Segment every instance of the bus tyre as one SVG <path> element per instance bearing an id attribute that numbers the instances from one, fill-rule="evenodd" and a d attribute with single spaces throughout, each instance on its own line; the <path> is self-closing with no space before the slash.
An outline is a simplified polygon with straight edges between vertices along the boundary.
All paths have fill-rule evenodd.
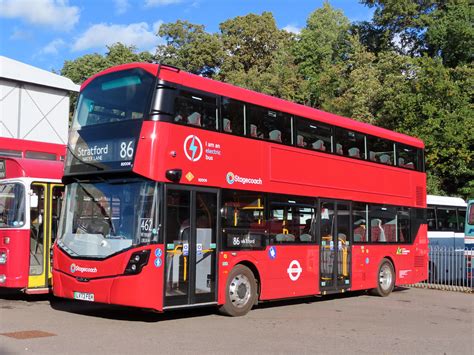
<path id="1" fill-rule="evenodd" d="M 384 297 L 388 296 L 394 288 L 395 284 L 395 274 L 393 265 L 388 259 L 384 258 L 381 262 L 377 275 L 377 287 L 371 290 L 370 289 L 370 293 L 375 296 Z"/>
<path id="2" fill-rule="evenodd" d="M 234 267 L 230 273 L 227 281 L 226 290 L 226 303 L 219 308 L 220 313 L 226 315 L 235 317 L 238 316 L 242 316 L 248 313 L 256 302 L 257 292 L 257 285 L 254 274 L 248 267 L 239 264 Z"/>

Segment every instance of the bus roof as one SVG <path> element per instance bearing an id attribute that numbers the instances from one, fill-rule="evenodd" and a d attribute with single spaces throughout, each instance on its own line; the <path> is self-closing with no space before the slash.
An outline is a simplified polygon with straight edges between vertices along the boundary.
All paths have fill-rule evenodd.
<path id="1" fill-rule="evenodd" d="M 50 160 L 44 160 L 7 157 L 0 157 L 0 159 L 5 161 L 6 179 L 21 177 L 25 177 L 47 179 L 55 179 L 59 180 L 62 178 L 64 170 L 64 163 L 58 160 L 54 161 Z"/>
<path id="2" fill-rule="evenodd" d="M 21 158 L 26 156 L 26 152 L 41 153 L 53 154 L 56 155 L 56 159 L 60 161 L 60 158 L 65 156 L 66 150 L 66 146 L 61 144 L 48 143 L 21 139 L 0 137 L 0 157 L 14 157 Z"/>
<path id="3" fill-rule="evenodd" d="M 316 120 L 325 123 L 338 126 L 349 129 L 420 148 L 424 148 L 424 144 L 422 140 L 403 134 L 341 116 L 299 104 L 294 103 L 281 99 L 232 85 L 185 72 L 170 66 L 161 65 L 160 75 L 160 79 L 200 90 L 265 107 L 276 110 Z M 105 74 L 128 69 L 137 68 L 141 68 L 156 76 L 158 72 L 158 68 L 159 64 L 143 63 L 131 63 L 113 67 L 103 71 L 91 77 L 82 84 L 81 90 L 85 88 L 94 78 Z"/>
<path id="4" fill-rule="evenodd" d="M 456 197 L 440 196 L 432 195 L 427 195 L 427 205 L 438 205 L 447 206 L 462 207 L 466 207 L 467 204 L 462 198 Z"/>

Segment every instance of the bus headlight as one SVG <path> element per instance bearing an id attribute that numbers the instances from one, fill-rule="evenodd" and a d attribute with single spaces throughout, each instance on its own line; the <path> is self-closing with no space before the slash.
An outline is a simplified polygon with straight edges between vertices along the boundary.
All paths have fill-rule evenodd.
<path id="1" fill-rule="evenodd" d="M 3 250 L 1 251 L 0 252 L 0 264 L 6 264 L 7 260 L 7 252 Z"/>
<path id="2" fill-rule="evenodd" d="M 0 284 L 2 284 L 6 282 L 6 275 L 4 274 L 0 274 Z"/>
<path id="3" fill-rule="evenodd" d="M 148 262 L 150 254 L 150 250 L 146 249 L 138 252 L 133 253 L 130 258 L 124 273 L 126 275 L 131 275 L 140 273 L 142 269 Z"/>

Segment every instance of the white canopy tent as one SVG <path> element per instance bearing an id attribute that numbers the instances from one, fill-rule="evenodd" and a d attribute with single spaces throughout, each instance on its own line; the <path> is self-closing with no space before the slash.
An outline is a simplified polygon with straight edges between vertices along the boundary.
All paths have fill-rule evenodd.
<path id="1" fill-rule="evenodd" d="M 69 108 L 69 92 L 79 92 L 79 86 L 75 84 L 69 79 L 61 76 L 17 61 L 0 55 L 0 137 L 16 138 L 53 143 L 66 144 L 68 136 Z"/>

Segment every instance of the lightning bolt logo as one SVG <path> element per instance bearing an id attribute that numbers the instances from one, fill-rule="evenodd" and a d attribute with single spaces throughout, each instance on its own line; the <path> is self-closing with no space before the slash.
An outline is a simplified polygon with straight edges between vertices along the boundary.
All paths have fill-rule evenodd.
<path id="1" fill-rule="evenodd" d="M 190 161 L 194 162 L 198 161 L 201 157 L 203 152 L 203 149 L 201 140 L 197 136 L 193 135 L 190 135 L 185 139 L 183 147 L 185 155 Z"/>
<path id="2" fill-rule="evenodd" d="M 192 156 L 191 160 L 194 161 L 195 155 L 197 150 L 197 146 L 195 144 L 195 138 L 197 137 L 193 136 L 192 141 L 190 146 L 189 148 L 191 152 L 192 150 Z"/>

